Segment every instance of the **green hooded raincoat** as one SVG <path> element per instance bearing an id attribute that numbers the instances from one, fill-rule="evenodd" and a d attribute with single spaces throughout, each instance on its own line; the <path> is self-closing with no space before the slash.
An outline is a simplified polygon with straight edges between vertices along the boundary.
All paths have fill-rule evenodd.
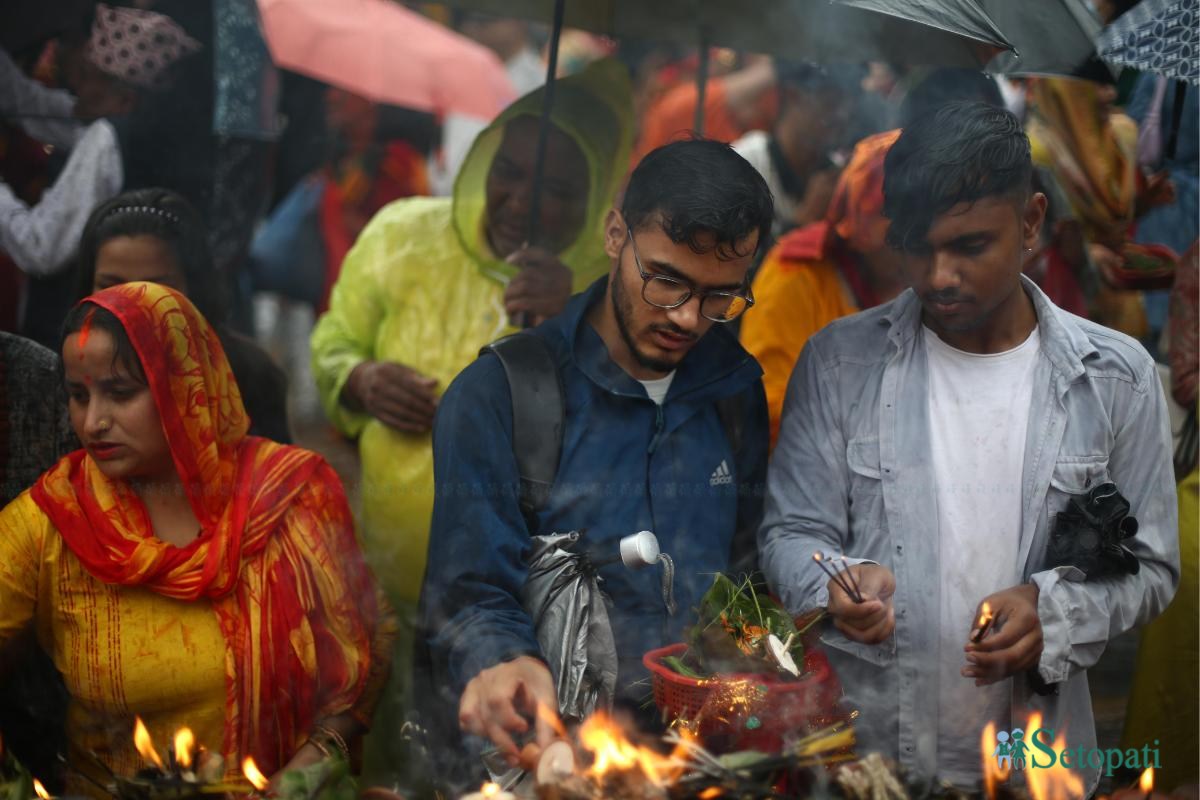
<path id="1" fill-rule="evenodd" d="M 433 467 L 430 436 L 401 433 L 366 415 L 352 412 L 338 401 L 352 368 L 367 360 L 397 361 L 437 380 L 441 391 L 474 359 L 482 346 L 511 331 L 503 303 L 504 287 L 518 269 L 491 255 L 484 236 L 485 181 L 507 123 L 518 116 L 540 116 L 544 93 L 539 89 L 519 99 L 477 138 L 456 181 L 453 198 L 407 198 L 387 206 L 372 219 L 347 256 L 331 296 L 329 311 L 320 318 L 312 335 L 312 362 L 324 409 L 335 426 L 345 435 L 358 438 L 362 470 L 362 539 L 373 567 L 397 609 L 411 608 L 417 601 L 424 569 L 433 497 Z M 558 256 L 575 274 L 574 287 L 577 292 L 608 271 L 610 263 L 602 248 L 603 220 L 628 164 L 633 126 L 631 92 L 627 74 L 620 64 L 606 59 L 558 82 L 551 121 L 574 139 L 586 157 L 589 170 L 589 193 L 585 223 L 578 238 Z"/>

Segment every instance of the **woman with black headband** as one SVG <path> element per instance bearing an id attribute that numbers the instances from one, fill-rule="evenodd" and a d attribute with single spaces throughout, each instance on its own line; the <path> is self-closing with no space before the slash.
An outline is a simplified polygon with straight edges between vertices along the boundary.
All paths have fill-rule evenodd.
<path id="1" fill-rule="evenodd" d="M 283 443 L 291 443 L 286 404 L 287 377 L 264 350 L 251 339 L 233 331 L 225 323 L 227 305 L 223 299 L 225 283 L 215 272 L 203 221 L 197 211 L 182 196 L 164 189 L 142 189 L 121 194 L 95 208 L 85 226 L 79 245 L 79 298 L 112 286 L 133 281 L 148 281 L 173 287 L 188 297 L 216 330 L 225 350 L 251 420 L 251 433 Z"/>

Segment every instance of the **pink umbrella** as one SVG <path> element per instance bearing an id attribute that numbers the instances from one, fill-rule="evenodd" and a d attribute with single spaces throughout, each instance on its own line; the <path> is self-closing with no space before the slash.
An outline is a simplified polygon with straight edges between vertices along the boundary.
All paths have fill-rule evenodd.
<path id="1" fill-rule="evenodd" d="M 377 102 L 443 114 L 449 112 L 490 119 L 516 97 L 501 61 L 491 50 L 389 0 L 258 0 L 268 46 L 276 65 L 309 76 Z"/>

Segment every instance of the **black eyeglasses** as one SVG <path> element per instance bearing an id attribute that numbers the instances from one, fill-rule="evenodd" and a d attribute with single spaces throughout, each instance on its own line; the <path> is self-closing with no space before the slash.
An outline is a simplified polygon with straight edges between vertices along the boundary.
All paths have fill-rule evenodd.
<path id="1" fill-rule="evenodd" d="M 695 293 L 700 297 L 700 314 L 713 322 L 727 323 L 736 319 L 755 302 L 748 289 L 746 295 L 724 291 L 713 291 L 697 292 L 688 282 L 672 277 L 647 273 L 642 266 L 631 228 L 627 226 L 627 234 L 633 249 L 635 263 L 643 280 L 642 298 L 649 304 L 660 308 L 669 309 L 677 308 L 688 302 Z"/>

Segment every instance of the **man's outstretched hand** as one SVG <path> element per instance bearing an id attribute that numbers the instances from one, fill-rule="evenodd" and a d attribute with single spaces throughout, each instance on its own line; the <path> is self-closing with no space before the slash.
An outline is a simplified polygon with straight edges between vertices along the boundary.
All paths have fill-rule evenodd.
<path id="1" fill-rule="evenodd" d="M 522 656 L 481 671 L 467 685 L 460 700 L 459 721 L 461 730 L 490 740 L 511 766 L 531 761 L 535 762 L 540 751 L 557 738 L 557 731 L 562 728 L 557 716 L 558 703 L 552 676 L 545 662 L 530 656 Z M 536 753 L 521 752 L 513 737 L 529 732 L 532 723 L 536 731 Z"/>
<path id="2" fill-rule="evenodd" d="M 864 601 L 858 604 L 833 579 L 828 582 L 829 599 L 826 610 L 834 620 L 835 627 L 851 640 L 868 644 L 879 644 L 890 638 L 895 628 L 895 613 L 892 599 L 895 592 L 895 577 L 888 568 L 880 565 L 864 563 L 848 567 L 845 571 L 852 574 Z"/>

